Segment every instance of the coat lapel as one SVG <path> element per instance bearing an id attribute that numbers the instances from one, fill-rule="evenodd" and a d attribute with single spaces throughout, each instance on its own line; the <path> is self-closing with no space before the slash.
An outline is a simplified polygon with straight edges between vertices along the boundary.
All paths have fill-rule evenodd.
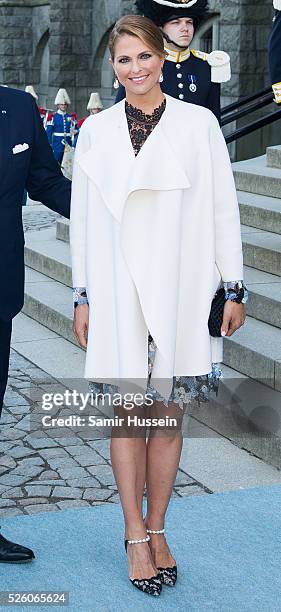
<path id="1" fill-rule="evenodd" d="M 0 176 L 1 182 L 7 173 L 7 168 L 10 163 L 11 159 L 11 153 L 10 149 L 11 145 L 9 138 L 9 132 L 10 118 L 9 111 L 5 103 L 5 97 L 3 94 L 2 88 L 0 88 L 0 136 L 1 140 L 0 151 Z"/>
<path id="2" fill-rule="evenodd" d="M 95 183 L 101 194 L 104 201 L 115 218 L 120 222 L 122 217 L 125 204 L 130 194 L 139 190 L 178 190 L 190 188 L 190 182 L 181 161 L 176 155 L 166 134 L 165 123 L 173 121 L 173 108 L 170 96 L 166 96 L 166 109 L 160 121 L 149 136 L 136 157 L 133 150 L 128 129 L 124 100 L 113 108 L 112 120 L 107 123 L 102 147 L 92 146 L 88 152 L 80 157 L 78 162 L 91 180 Z"/>

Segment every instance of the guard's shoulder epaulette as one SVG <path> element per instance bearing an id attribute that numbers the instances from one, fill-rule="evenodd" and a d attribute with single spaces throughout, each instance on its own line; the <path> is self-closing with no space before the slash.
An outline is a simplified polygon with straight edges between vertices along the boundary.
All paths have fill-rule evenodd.
<path id="1" fill-rule="evenodd" d="M 207 61 L 211 68 L 211 81 L 217 83 L 227 82 L 231 78 L 230 57 L 226 52 L 218 50 L 214 51 L 210 53 L 203 52 L 199 50 L 191 49 L 191 53 L 196 57 L 203 60 Z"/>
<path id="2" fill-rule="evenodd" d="M 211 81 L 216 83 L 220 83 L 229 81 L 231 77 L 231 73 L 230 58 L 229 54 L 223 51 L 219 50 L 215 50 L 208 54 L 207 55 L 207 59 L 208 63 L 211 67 Z"/>
<path id="3" fill-rule="evenodd" d="M 191 52 L 196 58 L 204 60 L 207 60 L 208 54 L 199 50 L 193 49 L 191 49 Z"/>

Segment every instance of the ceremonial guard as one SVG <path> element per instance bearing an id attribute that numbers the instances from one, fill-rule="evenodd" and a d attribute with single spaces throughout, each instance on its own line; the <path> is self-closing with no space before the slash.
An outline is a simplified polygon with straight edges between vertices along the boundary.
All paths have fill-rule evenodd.
<path id="1" fill-rule="evenodd" d="M 163 92 L 183 101 L 200 105 L 210 109 L 220 121 L 220 83 L 228 81 L 231 75 L 229 55 L 222 51 L 214 51 L 208 54 L 190 47 L 196 30 L 207 17 L 207 0 L 137 0 L 136 5 L 139 12 L 152 20 L 155 24 L 161 28 L 165 42 L 165 48 L 167 55 L 163 70 L 163 80 L 160 86 Z M 116 99 L 116 103 L 124 97 L 124 88 L 120 86 Z M 118 88 L 118 82 L 114 82 L 114 87 Z"/>
<path id="2" fill-rule="evenodd" d="M 71 103 L 67 91 L 64 89 L 59 89 L 55 101 L 55 105 L 57 106 L 57 110 L 47 122 L 47 133 L 49 142 L 52 147 L 56 160 L 61 164 L 64 155 L 65 145 L 74 146 L 75 137 L 77 133 L 77 118 L 75 113 L 71 114 L 67 112 Z"/>
<path id="3" fill-rule="evenodd" d="M 88 112 L 89 110 L 89 115 L 93 115 L 98 113 L 103 110 L 103 106 L 99 93 L 95 92 L 91 93 L 87 107 Z M 78 121 L 77 125 L 79 130 L 87 117 L 86 115 L 85 117 L 84 117 Z"/>
<path id="4" fill-rule="evenodd" d="M 281 104 L 281 0 L 274 0 L 273 5 L 276 10 L 275 16 L 273 22 L 273 26 L 271 34 L 269 41 L 269 64 L 272 87 L 274 95 L 274 99 L 277 104 Z"/>

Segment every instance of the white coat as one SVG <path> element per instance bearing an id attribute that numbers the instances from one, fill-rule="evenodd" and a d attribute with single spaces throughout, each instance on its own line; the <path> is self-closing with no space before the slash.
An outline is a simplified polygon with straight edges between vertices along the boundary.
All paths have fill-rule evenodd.
<path id="1" fill-rule="evenodd" d="M 86 287 L 90 306 L 89 329 L 85 377 L 93 379 L 147 379 L 148 348 L 147 335 L 149 330 L 157 346 L 151 381 L 165 379 L 171 384 L 173 376 L 201 375 L 210 372 L 212 362 L 222 362 L 222 338 L 209 337 L 208 320 L 212 298 L 221 281 L 243 280 L 243 265 L 239 210 L 228 151 L 217 120 L 210 111 L 200 106 L 184 103 L 166 95 L 166 110 L 135 158 L 128 130 L 124 100 L 84 122 L 78 140 L 74 165 L 70 228 L 73 277 L 73 286 Z"/>

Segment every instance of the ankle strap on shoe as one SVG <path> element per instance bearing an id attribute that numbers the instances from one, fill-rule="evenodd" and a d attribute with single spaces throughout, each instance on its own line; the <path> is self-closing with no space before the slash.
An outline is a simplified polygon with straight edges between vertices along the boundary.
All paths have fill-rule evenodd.
<path id="1" fill-rule="evenodd" d="M 147 529 L 147 533 L 156 534 L 164 534 L 165 530 L 165 528 L 158 530 Z"/>
<path id="2" fill-rule="evenodd" d="M 137 540 L 127 540 L 128 545 L 129 544 L 133 544 L 147 542 L 150 540 L 150 536 L 149 535 L 144 538 Z"/>

